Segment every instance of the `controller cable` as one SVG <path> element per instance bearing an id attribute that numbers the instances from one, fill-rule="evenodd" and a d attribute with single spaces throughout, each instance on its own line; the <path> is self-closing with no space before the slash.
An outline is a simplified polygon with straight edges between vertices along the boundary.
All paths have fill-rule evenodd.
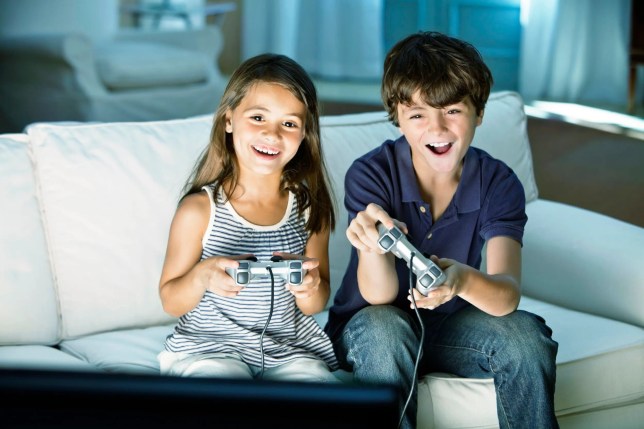
<path id="1" fill-rule="evenodd" d="M 410 268 L 409 272 L 409 291 L 414 305 L 414 309 L 420 325 L 421 332 L 420 339 L 412 380 L 412 385 L 409 394 L 402 411 L 397 427 L 399 428 L 401 424 L 408 406 L 410 402 L 417 384 L 417 379 L 419 363 L 422 355 L 425 333 L 425 327 L 417 307 L 413 291 L 414 284 L 413 281 L 413 271 L 410 267 L 413 267 L 413 261 L 416 253 L 412 251 L 410 256 L 409 265 Z"/>
<path id="2" fill-rule="evenodd" d="M 265 368 L 264 359 L 264 355 L 263 338 L 273 314 L 274 300 L 274 277 L 272 269 L 269 265 L 266 268 L 270 275 L 271 279 L 271 288 L 270 305 L 269 314 L 263 329 L 260 335 L 260 343 L 261 365 L 261 370 L 257 378 L 263 378 L 264 368 Z"/>

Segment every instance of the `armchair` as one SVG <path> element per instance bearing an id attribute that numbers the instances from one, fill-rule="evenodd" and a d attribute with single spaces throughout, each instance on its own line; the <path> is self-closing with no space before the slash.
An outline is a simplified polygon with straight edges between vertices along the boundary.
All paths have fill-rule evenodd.
<path id="1" fill-rule="evenodd" d="M 203 28 L 180 31 L 148 31 L 136 30 L 120 32 L 107 42 L 95 44 L 85 35 L 74 33 L 13 37 L 0 40 L 0 132 L 18 132 L 32 122 L 68 121 L 99 122 L 163 120 L 186 117 L 214 112 L 225 87 L 226 80 L 219 71 L 217 61 L 223 46 L 223 37 L 219 26 L 207 26 Z"/>

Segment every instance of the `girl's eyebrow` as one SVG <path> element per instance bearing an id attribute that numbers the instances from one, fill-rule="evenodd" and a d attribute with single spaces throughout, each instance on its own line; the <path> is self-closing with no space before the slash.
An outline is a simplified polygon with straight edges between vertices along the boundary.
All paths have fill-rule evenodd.
<path id="1" fill-rule="evenodd" d="M 271 111 L 267 108 L 260 105 L 256 105 L 254 106 L 250 106 L 242 111 L 245 113 L 256 111 L 269 112 Z M 293 117 L 298 118 L 298 119 L 303 121 L 305 117 L 305 114 L 299 113 L 295 112 L 297 113 L 287 113 L 282 116 L 289 117 Z"/>

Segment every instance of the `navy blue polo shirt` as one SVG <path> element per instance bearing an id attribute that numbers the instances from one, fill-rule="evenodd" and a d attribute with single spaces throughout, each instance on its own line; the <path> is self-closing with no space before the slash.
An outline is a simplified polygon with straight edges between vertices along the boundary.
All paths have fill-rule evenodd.
<path id="1" fill-rule="evenodd" d="M 422 254 L 454 259 L 478 269 L 481 263 L 481 252 L 485 242 L 495 236 L 508 236 L 522 244 L 523 231 L 527 220 L 524 189 L 514 172 L 503 162 L 492 157 L 481 149 L 470 147 L 466 153 L 461 178 L 454 196 L 444 213 L 435 223 L 432 219 L 431 206 L 422 199 L 412 164 L 410 147 L 403 135 L 396 141 L 389 140 L 356 160 L 349 169 L 345 177 L 345 203 L 349 216 L 349 222 L 370 203 L 377 203 L 393 218 L 405 222 L 409 231 L 407 238 Z M 334 303 L 329 312 L 329 321 L 324 329 L 332 338 L 341 331 L 348 320 L 359 310 L 369 305 L 360 294 L 357 283 L 357 272 L 358 258 L 356 249 L 352 248 L 350 260 L 341 285 L 335 296 Z M 411 313 L 408 299 L 409 271 L 404 260 L 396 258 L 396 266 L 399 282 L 399 291 L 394 305 Z M 470 304 L 459 297 L 455 298 L 431 311 L 450 313 Z"/>

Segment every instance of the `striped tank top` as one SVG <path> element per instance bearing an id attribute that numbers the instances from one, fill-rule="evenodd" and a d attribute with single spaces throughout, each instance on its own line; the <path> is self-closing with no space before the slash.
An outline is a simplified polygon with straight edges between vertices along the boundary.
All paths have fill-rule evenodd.
<path id="1" fill-rule="evenodd" d="M 197 306 L 180 318 L 172 334 L 166 339 L 165 350 L 190 354 L 217 353 L 233 353 L 239 355 L 246 364 L 261 366 L 260 337 L 269 316 L 271 295 L 271 279 L 269 273 L 265 276 L 255 277 L 236 297 L 223 297 L 207 290 Z M 297 215 L 297 202 L 293 194 L 289 193 L 287 209 L 281 221 L 271 226 L 260 226 L 252 224 L 240 216 L 225 198 L 221 189 L 215 199 L 213 193 L 213 184 L 204 187 L 211 200 L 211 209 L 209 225 L 202 240 L 202 260 L 217 255 L 230 255 L 253 254 L 261 261 L 269 261 L 274 251 L 279 251 L 302 255 L 308 238 L 304 219 Z M 296 305 L 295 298 L 285 287 L 285 281 L 275 275 L 273 313 L 263 338 L 264 366 L 270 368 L 304 357 L 322 359 L 333 371 L 338 366 L 330 340 L 313 317 L 304 315 Z"/>

